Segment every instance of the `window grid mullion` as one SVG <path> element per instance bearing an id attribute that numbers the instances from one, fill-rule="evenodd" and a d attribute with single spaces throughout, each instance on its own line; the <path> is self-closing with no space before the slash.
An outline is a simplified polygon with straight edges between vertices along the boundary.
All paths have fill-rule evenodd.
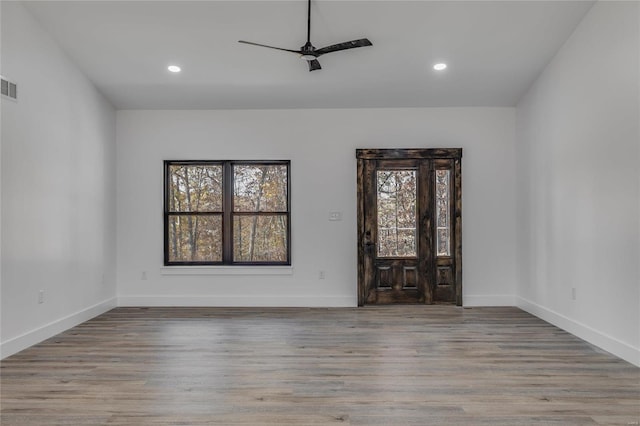
<path id="1" fill-rule="evenodd" d="M 223 242 L 223 264 L 231 264 L 233 261 L 233 221 L 232 217 L 233 201 L 233 191 L 234 187 L 233 182 L 233 170 L 231 162 L 225 162 L 223 165 Z"/>
<path id="2" fill-rule="evenodd" d="M 238 212 L 233 212 L 233 215 L 240 216 L 260 216 L 281 215 L 285 215 L 290 213 L 286 211 L 240 211 Z"/>
<path id="3" fill-rule="evenodd" d="M 187 216 L 204 215 L 222 215 L 224 211 L 167 211 L 166 214 L 169 215 L 183 215 Z"/>

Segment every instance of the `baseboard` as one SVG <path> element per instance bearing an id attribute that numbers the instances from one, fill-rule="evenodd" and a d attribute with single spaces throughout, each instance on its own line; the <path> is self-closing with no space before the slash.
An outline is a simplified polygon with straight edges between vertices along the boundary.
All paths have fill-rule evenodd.
<path id="1" fill-rule="evenodd" d="M 514 295 L 463 295 L 463 307 L 480 307 L 503 306 L 515 306 L 516 302 L 516 299 Z"/>
<path id="2" fill-rule="evenodd" d="M 82 310 L 57 320 L 51 322 L 45 325 L 1 343 L 0 346 L 0 359 L 3 359 L 69 329 L 116 307 L 116 298 L 111 298 Z"/>
<path id="3" fill-rule="evenodd" d="M 615 338 L 549 309 L 523 298 L 517 297 L 517 306 L 521 309 L 544 320 L 620 358 L 630 363 L 640 367 L 640 348 L 636 348 Z"/>
<path id="4" fill-rule="evenodd" d="M 181 307 L 353 307 L 357 306 L 357 298 L 350 296 L 250 296 L 235 295 L 223 296 L 163 296 L 131 295 L 131 296 L 118 296 L 118 306 L 125 307 L 141 306 L 148 307 L 158 306 Z"/>

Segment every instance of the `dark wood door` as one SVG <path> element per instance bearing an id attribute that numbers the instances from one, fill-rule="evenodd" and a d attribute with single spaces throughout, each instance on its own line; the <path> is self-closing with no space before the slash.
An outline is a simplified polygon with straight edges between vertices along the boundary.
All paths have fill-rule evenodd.
<path id="1" fill-rule="evenodd" d="M 461 149 L 358 149 L 356 153 L 358 164 L 358 304 L 422 303 L 426 304 L 441 303 L 462 304 L 461 229 Z"/>

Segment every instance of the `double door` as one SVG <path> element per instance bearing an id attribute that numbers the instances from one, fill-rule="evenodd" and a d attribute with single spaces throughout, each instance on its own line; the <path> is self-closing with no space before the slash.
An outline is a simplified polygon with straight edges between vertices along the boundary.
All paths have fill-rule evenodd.
<path id="1" fill-rule="evenodd" d="M 418 304 L 462 304 L 461 201 L 461 149 L 358 149 L 356 153 L 358 185 L 358 305 L 395 303 Z"/>

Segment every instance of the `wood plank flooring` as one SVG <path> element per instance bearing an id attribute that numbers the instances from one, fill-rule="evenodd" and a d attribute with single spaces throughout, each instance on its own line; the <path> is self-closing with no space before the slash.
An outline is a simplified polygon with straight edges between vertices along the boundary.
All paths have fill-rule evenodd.
<path id="1" fill-rule="evenodd" d="M 188 308 L 118 308 L 0 362 L 1 393 L 0 420 L 2 425 L 389 425 L 637 425 L 640 421 L 640 369 L 516 308 L 462 308 L 450 306 L 391 306 L 346 309 Z"/>

